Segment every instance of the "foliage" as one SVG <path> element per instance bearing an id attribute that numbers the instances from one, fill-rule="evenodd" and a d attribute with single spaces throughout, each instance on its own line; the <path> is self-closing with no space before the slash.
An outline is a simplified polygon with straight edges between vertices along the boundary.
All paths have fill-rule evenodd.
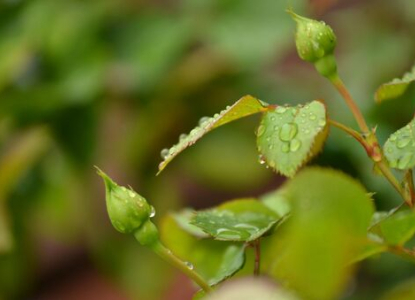
<path id="1" fill-rule="evenodd" d="M 412 143 L 400 149 L 396 141 L 412 139 L 411 125 L 414 92 L 411 72 L 391 82 L 390 78 L 411 69 L 415 47 L 413 19 L 414 2 L 403 0 L 378 2 L 358 1 L 336 6 L 336 1 L 290 1 L 296 12 L 304 12 L 326 20 L 339 35 L 337 40 L 329 25 L 301 17 L 306 32 L 297 36 L 307 36 L 307 22 L 313 23 L 312 34 L 317 38 L 321 27 L 329 39 L 323 43 L 293 42 L 293 23 L 285 12 L 287 1 L 212 0 L 142 1 L 100 0 L 91 2 L 74 1 L 33 0 L 29 1 L 2 1 L 0 8 L 0 299 L 62 297 L 68 284 L 74 294 L 91 290 L 85 274 L 100 282 L 100 290 L 117 289 L 135 299 L 167 299 L 176 288 L 192 289 L 180 281 L 170 267 L 144 247 L 137 249 L 135 241 L 114 231 L 103 207 L 103 190 L 91 166 L 99 165 L 132 192 L 131 184 L 157 208 L 157 215 L 143 223 L 135 237 L 145 245 L 152 245 L 160 230 L 159 240 L 189 267 L 216 290 L 209 297 L 266 297 L 298 299 L 307 294 L 353 299 L 375 299 L 385 292 L 385 299 L 411 298 L 414 272 L 412 198 Z M 331 241 L 327 237 L 344 230 L 340 235 L 348 236 L 349 230 L 315 211 L 309 216 L 318 226 L 327 221 L 333 229 L 324 226 L 319 233 L 295 224 L 312 222 L 301 215 L 300 199 L 292 199 L 290 186 L 310 171 L 314 180 L 327 176 L 330 182 L 366 187 L 377 208 L 365 238 L 359 244 L 351 236 L 347 255 L 336 247 L 345 243 L 336 236 Z M 248 220 L 260 226 L 260 237 L 251 241 L 220 241 L 193 224 L 196 214 L 214 212 L 242 197 L 248 197 L 255 207 L 267 207 L 276 214 L 264 213 L 274 221 L 257 224 L 250 216 Z M 174 144 L 181 132 L 188 132 L 201 116 L 212 115 L 247 93 L 259 110 L 241 122 L 231 122 L 204 136 L 181 157 L 175 157 L 161 176 L 155 177 L 160 148 Z M 295 150 L 297 142 L 280 141 L 272 127 L 266 128 L 274 140 L 267 141 L 265 134 L 255 147 L 256 134 L 262 122 L 281 124 L 271 119 L 279 106 L 292 112 L 312 103 L 323 103 L 326 123 L 316 136 L 295 135 L 301 147 L 289 155 L 268 149 L 288 144 Z M 369 130 L 353 130 L 352 117 L 330 87 L 294 56 L 296 44 L 307 46 L 318 59 L 312 62 L 319 73 L 341 86 L 333 72 L 338 66 L 365 117 Z M 327 287 L 303 283 L 312 273 L 314 260 L 324 272 L 330 272 L 326 262 L 348 261 L 327 282 Z M 304 242 L 311 253 L 323 253 L 333 248 L 339 256 L 322 257 L 282 256 L 289 246 L 294 252 Z M 255 271 L 273 279 L 244 281 L 239 285 L 225 279 L 251 275 Z M 323 201 L 325 207 L 345 223 L 355 215 L 345 217 L 329 202 Z M 363 146 L 370 159 L 365 158 L 362 149 L 337 131 L 343 128 Z M 324 168 L 307 168 L 308 163 L 342 170 L 350 176 Z M 302 271 L 297 273 L 290 269 L 283 275 L 276 266 L 292 266 Z M 373 89 L 383 82 L 374 97 L 381 105 L 371 104 Z M 277 189 L 283 179 L 269 170 L 292 177 Z M 158 247 L 153 247 L 163 258 L 174 259 Z M 301 113 L 289 120 L 301 127 Z M 255 260 L 255 252 L 261 252 L 259 268 Z M 306 191 L 316 181 L 305 180 Z M 147 217 L 153 214 L 151 207 L 142 214 Z M 341 50 L 335 52 L 332 36 Z M 406 203 L 398 206 L 402 196 Z M 385 184 L 385 175 L 392 184 Z"/>
<path id="2" fill-rule="evenodd" d="M 263 201 L 253 198 L 231 200 L 207 210 L 195 211 L 188 209 L 165 219 L 160 241 L 157 233 L 149 246 L 154 252 L 181 270 L 204 290 L 194 297 L 211 299 L 212 287 L 241 270 L 245 262 L 244 252 L 250 245 L 255 250 L 254 275 L 263 272 L 300 297 L 306 299 L 334 299 L 340 297 L 350 280 L 356 263 L 375 254 L 388 251 L 415 262 L 415 253 L 403 246 L 415 235 L 415 218 L 412 208 L 415 203 L 415 192 L 412 176 L 413 140 L 411 124 L 392 135 L 386 143 L 384 155 L 374 129 L 369 128 L 360 110 L 337 73 L 336 63 L 330 65 L 325 59 L 334 60 L 333 54 L 336 38 L 331 28 L 326 24 L 299 16 L 289 11 L 297 23 L 296 45 L 300 58 L 315 64 L 316 70 L 330 81 L 343 97 L 360 128 L 360 132 L 328 118 L 325 105 L 320 100 L 297 106 L 270 105 L 247 95 L 211 118 L 202 118 L 196 128 L 181 138 L 177 145 L 162 151 L 163 162 L 159 165 L 159 172 L 176 156 L 211 130 L 230 122 L 260 112 L 262 117 L 256 132 L 260 163 L 288 177 L 293 177 L 274 193 L 263 197 Z M 326 168 L 308 167 L 298 172 L 311 158 L 321 151 L 328 134 L 329 124 L 340 128 L 357 140 L 365 150 L 379 172 L 398 191 L 409 208 L 400 212 L 398 207 L 388 213 L 376 213 L 370 194 L 359 182 L 340 172 Z M 107 190 L 107 208 L 114 226 L 125 221 L 125 216 L 112 213 L 113 196 L 108 193 L 108 182 L 114 183 L 106 176 Z M 115 187 L 126 193 L 118 193 L 118 202 L 126 207 L 120 211 L 128 212 L 132 195 L 136 197 L 136 193 L 121 187 Z M 148 213 L 143 205 L 134 206 L 135 213 L 128 213 L 128 223 L 142 223 L 142 215 Z M 406 175 L 401 184 L 391 171 L 390 167 L 406 170 Z M 163 241 L 177 253 L 178 258 L 162 246 Z M 130 231 L 137 237 L 142 230 L 140 225 Z M 260 267 L 261 253 L 266 263 L 264 268 Z M 268 240 L 262 252 L 260 245 L 264 240 Z"/>

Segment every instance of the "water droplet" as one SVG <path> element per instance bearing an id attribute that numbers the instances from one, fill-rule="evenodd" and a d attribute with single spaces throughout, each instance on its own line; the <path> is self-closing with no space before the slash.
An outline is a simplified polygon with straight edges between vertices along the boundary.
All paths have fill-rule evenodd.
<path id="1" fill-rule="evenodd" d="M 271 118 L 271 121 L 275 121 L 276 119 L 273 115 Z"/>
<path id="2" fill-rule="evenodd" d="M 325 126 L 326 124 L 326 120 L 325 119 L 321 119 L 318 121 L 318 125 L 321 126 Z"/>
<path id="3" fill-rule="evenodd" d="M 411 142 L 411 138 L 408 136 L 404 137 L 403 137 L 397 141 L 397 147 L 401 149 L 405 147 Z"/>
<path id="4" fill-rule="evenodd" d="M 290 151 L 290 147 L 289 143 L 284 143 L 281 148 L 282 151 L 286 153 L 288 153 Z"/>
<path id="5" fill-rule="evenodd" d="M 301 146 L 301 141 L 297 139 L 293 139 L 290 144 L 290 150 L 291 152 L 295 152 L 298 151 Z"/>
<path id="6" fill-rule="evenodd" d="M 393 152 L 393 148 L 389 146 L 389 148 L 388 146 L 386 150 L 388 153 L 392 153 Z"/>
<path id="7" fill-rule="evenodd" d="M 278 127 L 280 126 L 276 125 L 272 128 L 276 131 L 280 128 Z"/>
<path id="8" fill-rule="evenodd" d="M 390 140 L 391 141 L 396 141 L 397 137 L 396 135 L 391 135 Z"/>
<path id="9" fill-rule="evenodd" d="M 168 151 L 168 155 L 170 155 L 174 154 L 175 150 L 176 152 L 176 147 L 175 146 L 171 147 Z"/>
<path id="10" fill-rule="evenodd" d="M 305 118 L 307 116 L 305 115 L 307 114 L 303 113 L 302 112 L 301 117 Z"/>
<path id="11" fill-rule="evenodd" d="M 304 134 L 309 134 L 310 132 L 310 131 L 307 127 L 304 132 L 306 133 Z"/>
<path id="12" fill-rule="evenodd" d="M 156 215 L 156 211 L 154 207 L 152 206 L 151 205 L 149 217 L 152 218 Z"/>
<path id="13" fill-rule="evenodd" d="M 266 138 L 266 141 L 269 142 L 271 141 L 271 137 L 270 136 Z"/>
<path id="14" fill-rule="evenodd" d="M 199 121 L 199 126 L 202 126 L 206 124 L 210 119 L 209 117 L 202 117 Z"/>
<path id="15" fill-rule="evenodd" d="M 413 156 L 412 153 L 405 153 L 399 160 L 397 166 L 400 169 L 404 169 L 408 168 L 408 166 L 411 161 Z"/>
<path id="16" fill-rule="evenodd" d="M 218 118 L 219 116 L 219 114 L 217 112 L 214 116 L 214 118 Z"/>
<path id="17" fill-rule="evenodd" d="M 315 120 L 316 118 L 316 116 L 312 113 L 310 113 L 309 118 L 311 120 Z"/>
<path id="18" fill-rule="evenodd" d="M 257 135 L 258 137 L 262 136 L 265 131 L 265 127 L 264 125 L 260 125 L 257 130 Z"/>
<path id="19" fill-rule="evenodd" d="M 275 168 L 276 165 L 274 160 L 272 160 L 269 162 L 269 166 L 273 168 Z"/>
<path id="20" fill-rule="evenodd" d="M 194 268 L 193 264 L 187 261 L 186 260 L 185 265 L 186 265 L 188 269 L 193 270 Z"/>
<path id="21" fill-rule="evenodd" d="M 137 194 L 133 191 L 129 190 L 128 193 L 128 195 L 132 198 L 134 198 L 136 195 Z"/>
<path id="22" fill-rule="evenodd" d="M 185 138 L 186 140 L 187 134 L 181 134 L 179 137 L 179 141 L 183 141 Z"/>
<path id="23" fill-rule="evenodd" d="M 282 141 L 289 141 L 291 140 L 297 135 L 298 129 L 297 125 L 294 123 L 285 123 L 281 128 L 279 135 L 279 136 Z"/>
<path id="24" fill-rule="evenodd" d="M 393 160 L 389 161 L 389 163 L 390 167 L 395 168 L 396 168 L 398 164 L 398 160 Z"/>
<path id="25" fill-rule="evenodd" d="M 288 109 L 282 106 L 278 106 L 275 111 L 280 114 L 284 113 L 284 112 Z"/>
<path id="26" fill-rule="evenodd" d="M 224 228 L 221 228 L 216 231 L 216 236 L 221 238 L 228 239 L 232 239 L 237 240 L 241 238 L 241 236 L 239 232 Z"/>
<path id="27" fill-rule="evenodd" d="M 274 145 L 273 144 L 269 144 L 268 148 L 270 149 L 268 150 L 272 150 L 274 147 Z"/>
<path id="28" fill-rule="evenodd" d="M 266 161 L 265 160 L 263 155 L 259 155 L 258 160 L 261 165 L 265 164 Z"/>

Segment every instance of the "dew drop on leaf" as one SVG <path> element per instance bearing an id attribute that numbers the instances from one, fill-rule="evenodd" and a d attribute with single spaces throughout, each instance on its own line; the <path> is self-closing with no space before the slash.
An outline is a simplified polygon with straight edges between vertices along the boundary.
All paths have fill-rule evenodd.
<path id="1" fill-rule="evenodd" d="M 297 139 L 293 139 L 290 144 L 290 150 L 291 152 L 295 152 L 298 151 L 301 146 L 301 141 Z"/>
<path id="2" fill-rule="evenodd" d="M 281 150 L 285 153 L 288 153 L 290 151 L 290 147 L 289 143 L 285 143 L 281 146 Z"/>
<path id="3" fill-rule="evenodd" d="M 298 129 L 297 125 L 294 123 L 284 123 L 286 124 L 282 125 L 279 136 L 282 141 L 290 141 L 297 135 Z"/>
<path id="4" fill-rule="evenodd" d="M 258 127 L 257 134 L 258 137 L 262 136 L 265 131 L 265 126 L 261 125 Z"/>
<path id="5" fill-rule="evenodd" d="M 282 106 L 278 106 L 275 111 L 278 113 L 282 114 L 283 113 L 288 109 Z"/>
<path id="6" fill-rule="evenodd" d="M 185 265 L 186 265 L 188 269 L 193 270 L 194 268 L 193 264 L 187 261 L 186 260 Z"/>
<path id="7" fill-rule="evenodd" d="M 397 147 L 401 149 L 405 147 L 410 143 L 411 139 L 410 137 L 404 137 L 400 138 L 397 142 Z"/>
<path id="8" fill-rule="evenodd" d="M 210 120 L 210 118 L 208 117 L 202 117 L 199 121 L 199 126 L 202 126 Z"/>
<path id="9" fill-rule="evenodd" d="M 412 153 L 405 153 L 399 160 L 397 166 L 400 169 L 406 169 L 409 163 L 411 162 L 412 158 Z"/>

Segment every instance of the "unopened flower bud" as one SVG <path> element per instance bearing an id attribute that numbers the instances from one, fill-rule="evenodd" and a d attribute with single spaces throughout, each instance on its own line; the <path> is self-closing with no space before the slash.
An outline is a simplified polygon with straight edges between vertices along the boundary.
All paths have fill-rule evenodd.
<path id="1" fill-rule="evenodd" d="M 98 174 L 103 178 L 106 189 L 106 199 L 107 209 L 111 222 L 115 229 L 122 233 L 132 233 L 139 229 L 146 221 L 150 219 L 151 211 L 151 207 L 144 198 L 131 189 L 117 185 L 113 180 L 102 171 L 98 169 Z"/>
<path id="2" fill-rule="evenodd" d="M 336 44 L 336 37 L 331 27 L 321 21 L 314 20 L 300 16 L 290 10 L 288 11 L 297 24 L 296 37 L 296 45 L 297 51 L 301 59 L 310 62 L 314 63 L 316 68 L 319 73 L 326 77 L 331 77 L 337 73 L 337 66 L 333 54 Z"/>

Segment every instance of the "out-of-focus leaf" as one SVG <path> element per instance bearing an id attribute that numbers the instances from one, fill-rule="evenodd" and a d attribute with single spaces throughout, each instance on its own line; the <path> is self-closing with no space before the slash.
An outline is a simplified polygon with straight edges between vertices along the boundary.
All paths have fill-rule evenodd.
<path id="1" fill-rule="evenodd" d="M 245 246 L 241 243 L 221 242 L 210 239 L 199 239 L 191 235 L 180 227 L 179 225 L 171 215 L 166 215 L 161 222 L 160 230 L 161 238 L 163 242 L 173 253 L 183 260 L 185 260 L 192 264 L 197 271 L 206 279 L 210 285 L 215 285 L 220 282 L 231 276 L 243 267 L 245 260 Z"/>
<path id="2" fill-rule="evenodd" d="M 350 263 L 356 263 L 377 254 L 383 253 L 383 252 L 387 251 L 388 247 L 384 244 L 379 242 L 368 239 L 361 247 L 361 248 L 355 257 L 352 259 Z"/>
<path id="3" fill-rule="evenodd" d="M 408 240 L 412 238 L 415 233 L 415 213 L 411 210 L 399 212 L 387 218 L 379 223 L 381 235 L 385 241 L 387 243 L 394 246 L 400 246 L 405 244 Z"/>
<path id="4" fill-rule="evenodd" d="M 296 173 L 298 169 L 313 157 L 321 150 L 328 133 L 328 128 L 326 118 L 326 110 L 324 104 L 319 101 L 314 101 L 303 106 L 301 105 L 294 107 L 277 106 L 274 110 L 270 110 L 265 113 L 257 130 L 257 144 L 258 150 L 262 156 L 261 161 L 265 163 L 278 172 L 286 176 L 291 177 Z"/>
<path id="5" fill-rule="evenodd" d="M 44 128 L 34 128 L 24 133 L 15 140 L 0 156 L 0 239 L 0 252 L 8 251 L 13 245 L 12 237 L 9 231 L 8 216 L 7 214 L 6 199 L 8 195 L 26 171 L 31 168 L 33 164 L 44 152 L 48 147 L 50 140 Z"/>
<path id="6" fill-rule="evenodd" d="M 213 209 L 197 212 L 195 217 L 193 218 L 192 223 L 200 228 L 204 231 L 218 240 L 227 241 L 252 241 L 258 238 L 267 232 L 280 218 L 279 216 L 262 203 L 255 199 L 240 199 L 227 202 Z"/>
<path id="7" fill-rule="evenodd" d="M 415 131 L 414 133 L 415 125 L 415 118 L 411 122 L 391 135 L 386 142 L 384 146 L 384 152 L 390 166 L 397 169 L 403 170 L 413 168 L 415 165 Z"/>
<path id="8" fill-rule="evenodd" d="M 13 239 L 11 233 L 10 222 L 8 212 L 6 205 L 6 201 L 3 200 L 5 199 L 0 198 L 0 254 L 9 251 L 13 246 Z"/>
<path id="9" fill-rule="evenodd" d="M 230 299 L 247 300 L 257 299 L 266 300 L 297 300 L 301 299 L 297 297 L 290 292 L 264 279 L 245 278 L 243 279 L 235 280 L 227 282 L 222 285 L 216 290 L 210 294 L 204 297 L 194 298 L 192 299 L 219 300 L 232 300 Z"/>
<path id="10" fill-rule="evenodd" d="M 391 290 L 389 291 L 380 298 L 382 300 L 410 300 L 415 299 L 415 277 L 404 282 L 399 284 Z"/>
<path id="11" fill-rule="evenodd" d="M 29 169 L 39 156 L 43 154 L 48 147 L 50 140 L 48 134 L 44 128 L 39 127 L 28 130 L 16 138 L 0 157 L 0 197 L 4 197 L 14 186 L 25 172 Z"/>
<path id="12" fill-rule="evenodd" d="M 170 214 L 172 216 L 180 228 L 182 229 L 188 233 L 196 237 L 201 238 L 206 238 L 210 236 L 204 232 L 198 227 L 190 223 L 192 218 L 196 215 L 195 211 L 191 209 L 184 209 L 179 212 Z"/>
<path id="13" fill-rule="evenodd" d="M 389 82 L 381 85 L 377 90 L 375 96 L 375 100 L 379 103 L 383 101 L 393 99 L 398 97 L 404 94 L 407 89 L 412 82 L 415 81 L 415 65 L 410 72 L 405 73 L 402 79 L 396 78 Z"/>
<path id="14" fill-rule="evenodd" d="M 188 135 L 182 136 L 178 144 L 174 145 L 169 149 L 165 149 L 161 152 L 164 159 L 159 166 L 159 173 L 166 167 L 168 163 L 176 157 L 182 151 L 193 144 L 207 133 L 212 130 L 220 126 L 235 120 L 254 114 L 264 111 L 266 109 L 261 101 L 249 95 L 241 98 L 233 105 L 228 107 L 217 114 L 210 118 L 202 118 L 200 121 L 199 126 L 194 128 Z"/>
<path id="15" fill-rule="evenodd" d="M 305 2 L 294 0 L 288 4 L 284 1 L 264 0 L 259 2 L 255 2 L 248 0 L 234 0 L 226 1 L 216 0 L 214 1 L 205 1 L 206 5 L 204 10 L 198 10 L 197 13 L 205 13 L 201 18 L 206 20 L 206 22 L 210 22 L 210 26 L 206 28 L 209 39 L 209 43 L 216 51 L 226 54 L 242 68 L 259 68 L 269 62 L 279 58 L 284 54 L 284 50 L 291 45 L 293 33 L 290 21 L 285 12 L 287 5 L 294 6 L 294 9 L 303 10 Z M 195 2 L 197 1 L 191 0 L 187 2 Z"/>
<path id="16" fill-rule="evenodd" d="M 268 272 L 273 276 L 284 282 L 307 299 L 334 299 L 339 296 L 348 281 L 351 270 L 346 266 L 357 256 L 366 238 L 367 231 L 374 208 L 372 201 L 363 187 L 358 182 L 342 173 L 337 171 L 319 168 L 310 168 L 301 172 L 284 187 L 287 191 L 292 204 L 292 216 L 282 229 L 282 233 L 271 237 L 274 243 L 265 255 L 273 257 L 273 261 L 268 268 Z"/>
<path id="17" fill-rule="evenodd" d="M 278 189 L 260 197 L 261 202 L 280 216 L 285 216 L 290 213 L 291 209 L 287 193 L 284 189 Z"/>

